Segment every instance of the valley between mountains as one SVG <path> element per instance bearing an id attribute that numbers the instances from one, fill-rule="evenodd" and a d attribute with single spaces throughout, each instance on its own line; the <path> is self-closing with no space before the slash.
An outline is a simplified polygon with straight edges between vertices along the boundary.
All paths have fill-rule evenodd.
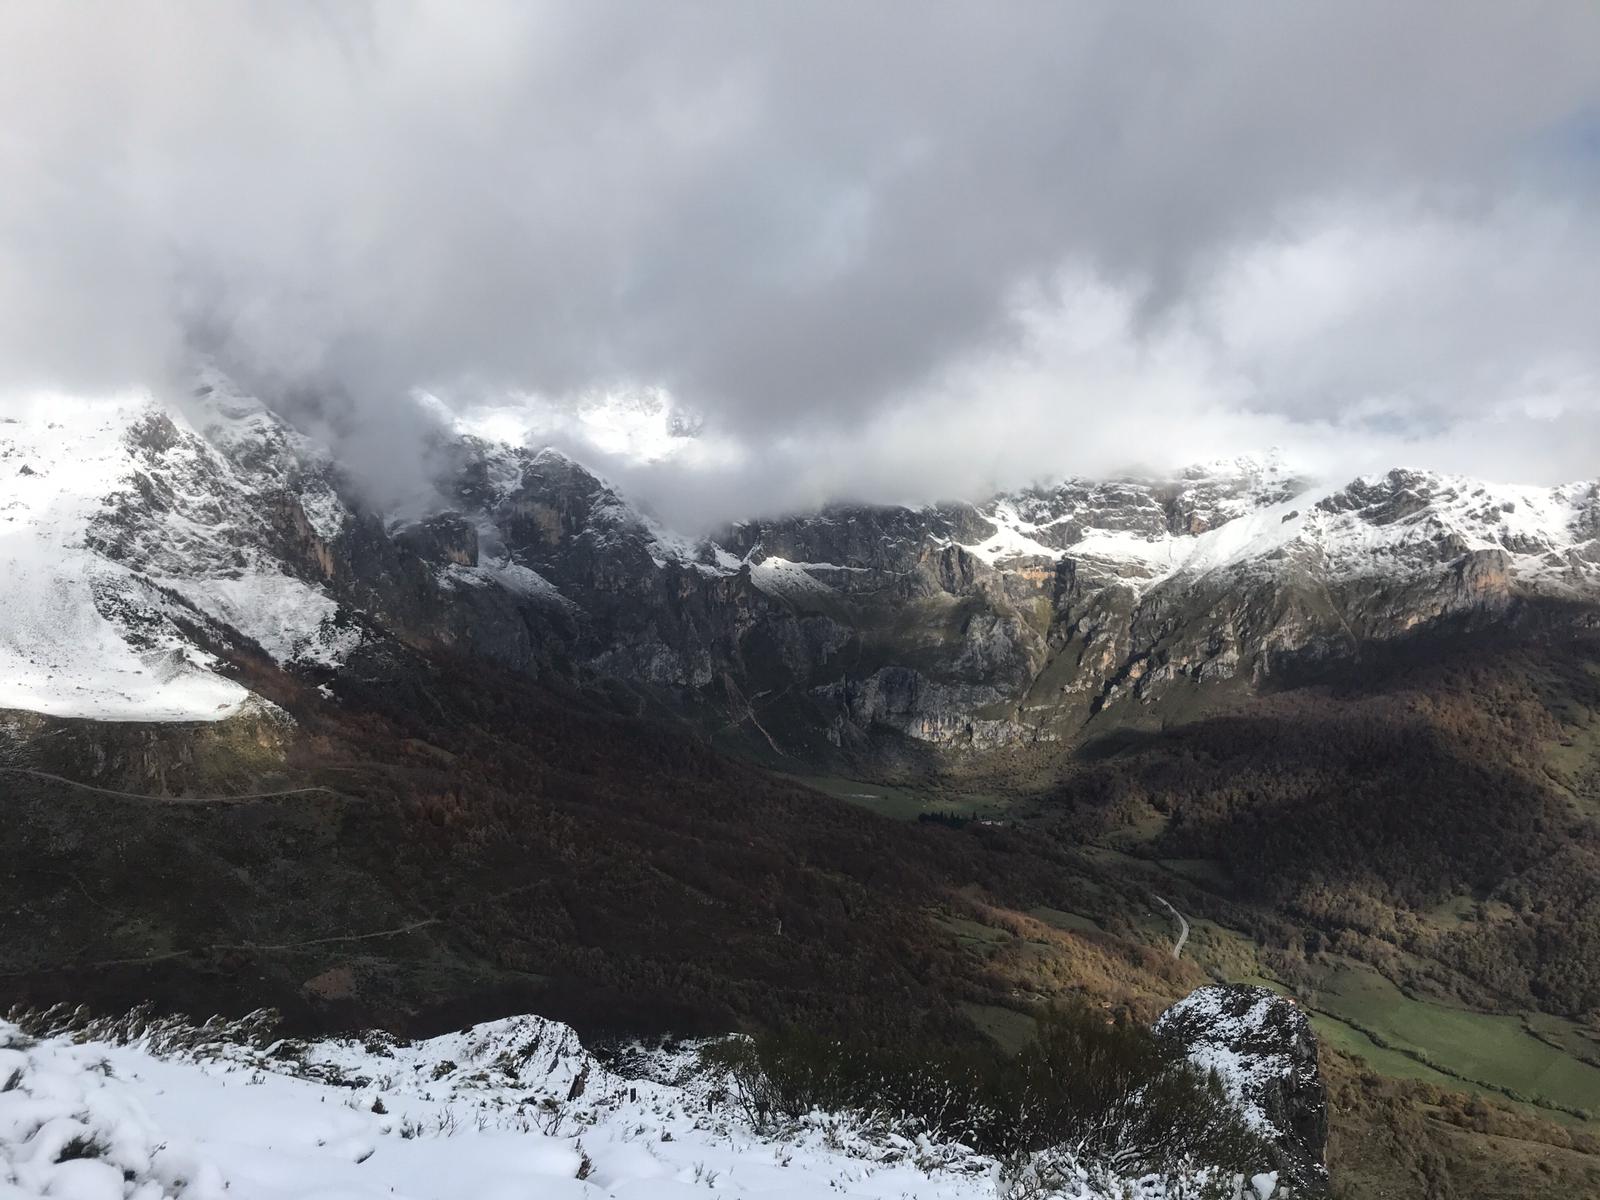
<path id="1" fill-rule="evenodd" d="M 587 1039 L 771 1029 L 912 1029 L 938 1043 L 1022 1046 L 1047 1006 L 1073 998 L 1143 1025 L 1208 983 L 1256 984 L 1293 998 L 1319 1039 L 1336 1195 L 1472 1197 L 1600 1193 L 1600 484 L 1523 488 L 1400 469 L 1360 480 L 1314 481 L 1272 455 L 1192 468 L 1176 477 L 1079 480 L 926 507 L 848 506 L 739 522 L 695 538 L 672 532 L 571 458 L 440 427 L 427 492 L 404 511 L 378 511 L 327 449 L 207 367 L 184 397 L 51 398 L 0 419 L 0 792 L 8 865 L 0 877 L 0 1001 L 238 1016 L 268 1004 L 306 1038 L 371 1026 L 418 1038 L 527 1012 L 569 1024 Z"/>

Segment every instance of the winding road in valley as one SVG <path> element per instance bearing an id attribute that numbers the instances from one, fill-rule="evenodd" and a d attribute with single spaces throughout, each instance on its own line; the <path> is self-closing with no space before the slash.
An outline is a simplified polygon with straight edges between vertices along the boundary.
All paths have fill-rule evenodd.
<path id="1" fill-rule="evenodd" d="M 1189 923 L 1177 909 L 1165 899 L 1152 893 L 1153 898 L 1169 912 L 1179 923 L 1180 931 L 1172 950 L 1173 956 L 1176 960 L 1181 957 L 1181 953 L 1189 935 L 1190 929 Z"/>
<path id="2" fill-rule="evenodd" d="M 105 788 L 45 772 L 19 767 L 0 767 L 0 775 L 23 776 L 69 786 L 73 788 L 114 798 L 171 805 L 224 805 L 259 800 L 266 800 L 301 795 L 320 794 L 332 796 L 339 795 L 328 788 L 317 786 L 216 797 L 181 797 L 150 795 Z"/>

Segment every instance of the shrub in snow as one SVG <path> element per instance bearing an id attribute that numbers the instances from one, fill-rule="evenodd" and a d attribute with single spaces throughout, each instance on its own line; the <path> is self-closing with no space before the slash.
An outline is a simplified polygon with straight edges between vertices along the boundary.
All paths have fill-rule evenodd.
<path id="1" fill-rule="evenodd" d="M 705 1194 L 725 1197 L 875 1195 L 927 1200 L 1285 1200 L 1274 1179 L 1233 1165 L 1254 1157 L 1237 1148 L 1228 1099 L 1178 1052 L 1140 1030 L 1108 1029 L 1098 1011 L 1047 1019 L 1039 1046 L 997 1066 L 994 1052 L 932 1054 L 859 1046 L 859 1060 L 841 1064 L 838 1044 L 804 1037 L 727 1041 L 705 1053 L 694 1043 L 632 1048 L 601 1062 L 564 1025 L 532 1016 L 506 1018 L 426 1041 L 408 1042 L 381 1034 L 307 1041 L 272 1038 L 271 1014 L 199 1023 L 136 1012 L 109 1020 L 64 1007 L 20 1015 L 28 1029 L 0 1021 L 0 1200 L 45 1196 L 82 1200 L 288 1200 L 298 1196 L 387 1196 L 394 1200 L 480 1200 L 488 1196 L 537 1195 L 555 1200 L 655 1200 L 656 1196 Z"/>
<path id="2" fill-rule="evenodd" d="M 237 1020 L 216 1016 L 198 1023 L 183 1015 L 153 1016 L 153 1005 L 146 1003 L 120 1015 L 95 1017 L 87 1007 L 60 1004 L 39 1010 L 16 1005 L 5 1015 L 5 1021 L 24 1033 L 38 1039 L 67 1039 L 77 1042 L 100 1042 L 115 1045 L 139 1045 L 158 1055 L 220 1053 L 224 1048 L 265 1046 L 271 1039 L 280 1017 L 275 1009 L 258 1009 Z"/>
<path id="3" fill-rule="evenodd" d="M 770 1129 L 818 1110 L 852 1113 L 868 1124 L 966 1145 L 991 1156 L 1025 1155 L 1050 1150 L 1067 1153 L 1072 1162 L 1100 1162 L 1113 1174 L 1152 1172 L 1176 1179 L 1204 1166 L 1233 1174 L 1259 1171 L 1275 1159 L 1260 1133 L 1232 1103 L 1218 1077 L 1189 1063 L 1182 1048 L 1135 1025 L 1107 1025 L 1102 1012 L 1073 1006 L 1044 1015 L 1036 1041 L 1015 1056 L 998 1055 L 990 1047 L 942 1048 L 832 1039 L 799 1029 L 728 1040 L 706 1049 L 707 1065 L 727 1072 L 732 1093 L 757 1127 Z"/>

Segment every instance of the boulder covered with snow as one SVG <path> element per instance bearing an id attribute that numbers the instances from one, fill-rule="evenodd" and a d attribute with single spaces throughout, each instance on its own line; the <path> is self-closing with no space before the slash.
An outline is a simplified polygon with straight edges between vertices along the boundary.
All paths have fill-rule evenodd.
<path id="1" fill-rule="evenodd" d="M 1318 1043 L 1305 1013 L 1295 1002 L 1261 986 L 1233 984 L 1202 987 L 1168 1009 L 1154 1026 L 1157 1034 L 1182 1046 L 1193 1064 L 1216 1073 L 1230 1096 L 1252 1124 L 1278 1148 L 1284 1182 L 1320 1191 L 1327 1187 L 1327 1172 L 1323 1160 L 1329 1126 L 1326 1090 L 1318 1068 Z"/>

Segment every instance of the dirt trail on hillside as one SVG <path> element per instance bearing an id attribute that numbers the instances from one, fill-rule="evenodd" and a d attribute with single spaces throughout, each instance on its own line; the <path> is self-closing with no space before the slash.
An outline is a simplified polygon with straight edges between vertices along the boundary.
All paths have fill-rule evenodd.
<path id="1" fill-rule="evenodd" d="M 53 774 L 25 768 L 0 767 L 0 775 L 18 775 L 35 778 L 118 799 L 174 805 L 195 805 L 228 804 L 314 794 L 336 796 L 340 794 L 326 787 L 317 786 L 216 797 L 175 797 L 135 793 L 101 787 Z"/>

